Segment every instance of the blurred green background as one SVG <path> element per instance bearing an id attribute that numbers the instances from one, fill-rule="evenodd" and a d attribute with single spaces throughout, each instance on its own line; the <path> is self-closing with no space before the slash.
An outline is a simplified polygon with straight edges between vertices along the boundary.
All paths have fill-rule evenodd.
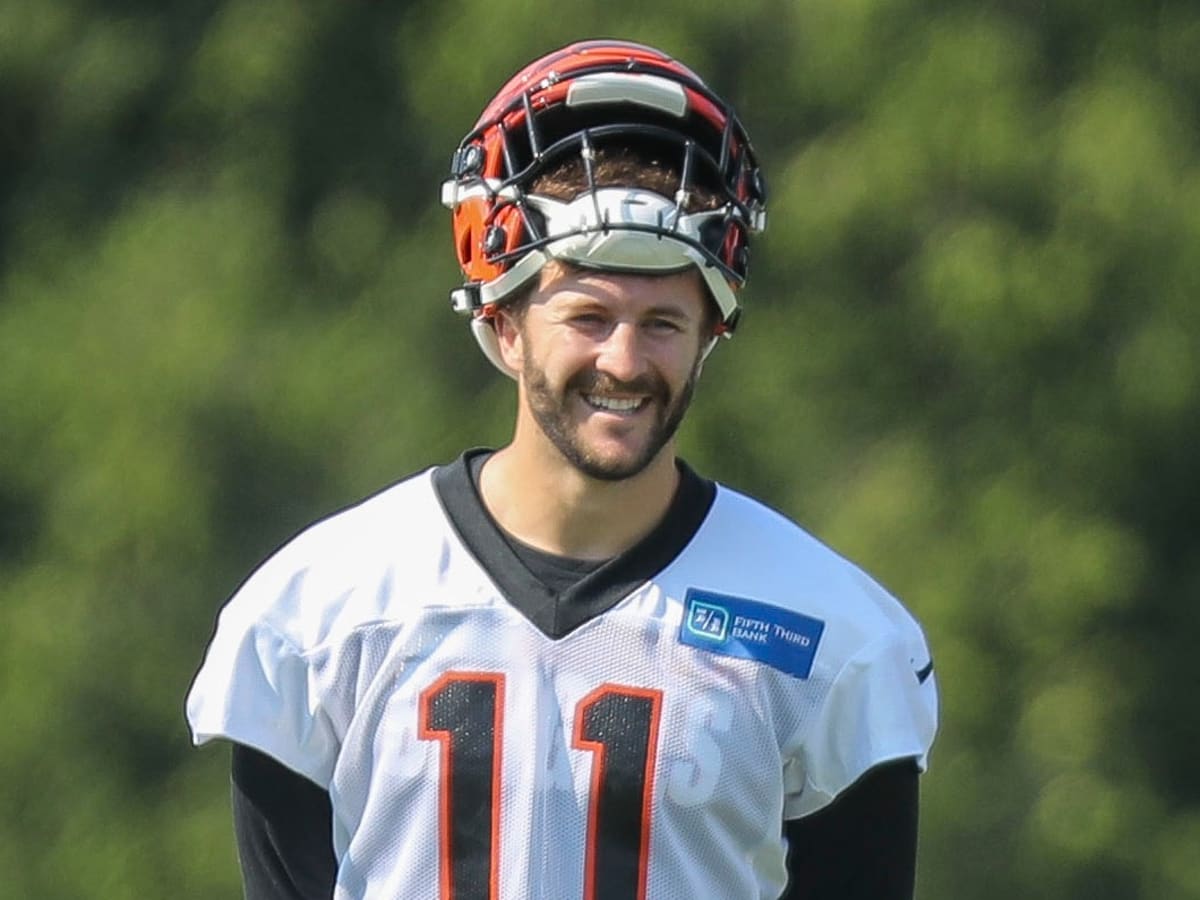
<path id="1" fill-rule="evenodd" d="M 872 571 L 922 618 L 938 662 L 944 722 L 924 787 L 919 897 L 937 900 L 1200 898 L 1200 662 L 1200 452 L 1200 9 L 1195 2 L 823 0 L 489 1 L 0 0 L 0 811 L 0 896 L 7 898 L 235 898 L 240 892 L 228 813 L 227 750 L 189 748 L 182 702 L 221 603 L 255 564 L 306 523 L 465 447 L 507 440 L 513 387 L 489 368 L 445 298 L 458 279 L 438 189 L 453 148 L 497 86 L 528 59 L 576 38 L 609 35 L 649 42 L 680 56 L 734 103 L 755 139 L 772 185 L 771 228 L 756 248 L 743 329 L 710 360 L 683 438 L 685 455 L 705 473 L 763 497 Z"/>

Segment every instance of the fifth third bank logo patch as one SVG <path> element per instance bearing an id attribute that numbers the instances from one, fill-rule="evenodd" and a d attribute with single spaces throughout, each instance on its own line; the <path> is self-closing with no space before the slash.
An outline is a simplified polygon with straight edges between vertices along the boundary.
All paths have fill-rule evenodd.
<path id="1" fill-rule="evenodd" d="M 716 653 L 763 663 L 799 678 L 808 678 L 824 627 L 824 621 L 795 612 L 752 600 L 693 589 L 685 595 L 685 612 L 678 639 L 683 644 Z"/>

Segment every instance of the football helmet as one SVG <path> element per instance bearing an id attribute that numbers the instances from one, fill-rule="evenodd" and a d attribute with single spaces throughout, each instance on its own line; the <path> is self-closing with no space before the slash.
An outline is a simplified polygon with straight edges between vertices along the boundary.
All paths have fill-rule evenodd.
<path id="1" fill-rule="evenodd" d="M 766 226 L 764 180 L 746 132 L 733 111 L 689 68 L 655 48 L 614 39 L 574 43 L 527 64 L 501 88 L 453 154 L 450 177 L 442 185 L 442 201 L 452 212 L 455 248 L 466 282 L 450 293 L 453 309 L 471 317 L 474 335 L 488 358 L 506 374 L 514 375 L 501 360 L 491 319 L 495 309 L 535 276 L 549 260 L 558 259 L 583 267 L 646 273 L 667 273 L 697 267 L 719 311 L 719 324 L 707 349 L 735 329 L 740 313 L 737 293 L 746 279 L 748 236 Z M 647 190 L 596 184 L 591 164 L 598 148 L 616 147 L 671 161 L 680 178 L 673 197 Z M 538 177 L 573 154 L 581 158 L 584 181 L 576 198 L 566 201 L 535 193 L 531 188 Z M 695 188 L 717 198 L 715 207 L 696 211 L 689 202 Z"/>

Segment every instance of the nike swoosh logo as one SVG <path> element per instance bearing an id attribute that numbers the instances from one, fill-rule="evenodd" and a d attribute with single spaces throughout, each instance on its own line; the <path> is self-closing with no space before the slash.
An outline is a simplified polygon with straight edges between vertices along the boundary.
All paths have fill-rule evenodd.
<path id="1" fill-rule="evenodd" d="M 916 671 L 915 674 L 920 684 L 923 684 L 929 677 L 932 674 L 934 666 L 932 658 L 929 663 L 921 669 Z"/>

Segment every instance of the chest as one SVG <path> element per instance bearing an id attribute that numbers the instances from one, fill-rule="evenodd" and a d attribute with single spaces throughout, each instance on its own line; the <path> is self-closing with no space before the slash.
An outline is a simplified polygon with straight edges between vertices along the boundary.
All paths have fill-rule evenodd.
<path id="1" fill-rule="evenodd" d="M 341 660 L 345 729 L 332 787 L 340 848 L 348 858 L 395 859 L 402 845 L 404 858 L 430 876 L 464 883 L 503 877 L 507 889 L 494 896 L 523 896 L 521 889 L 538 886 L 531 895 L 582 897 L 590 878 L 608 886 L 589 895 L 619 898 L 655 880 L 693 878 L 706 860 L 740 858 L 743 880 L 731 897 L 762 876 L 751 861 L 764 854 L 767 883 L 783 870 L 779 833 L 785 790 L 784 768 L 795 764 L 805 711 L 816 704 L 821 685 L 778 676 L 755 662 L 705 653 L 680 641 L 677 623 L 663 613 L 664 600 L 649 593 L 636 595 L 562 638 L 551 640 L 513 610 L 502 607 L 428 610 L 407 626 L 365 633 L 354 660 Z"/>

